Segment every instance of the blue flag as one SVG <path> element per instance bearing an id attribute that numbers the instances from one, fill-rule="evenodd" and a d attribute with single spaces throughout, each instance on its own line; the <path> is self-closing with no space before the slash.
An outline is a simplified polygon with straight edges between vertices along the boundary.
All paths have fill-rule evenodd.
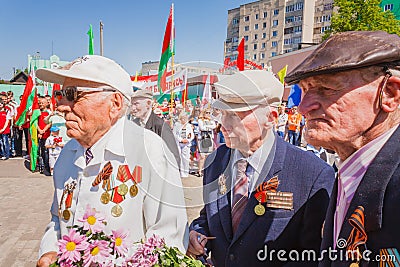
<path id="1" fill-rule="evenodd" d="M 302 95 L 301 89 L 298 84 L 295 84 L 291 86 L 291 90 L 288 98 L 288 102 L 287 106 L 288 108 L 292 108 L 294 106 L 298 106 L 301 100 L 301 93 Z"/>

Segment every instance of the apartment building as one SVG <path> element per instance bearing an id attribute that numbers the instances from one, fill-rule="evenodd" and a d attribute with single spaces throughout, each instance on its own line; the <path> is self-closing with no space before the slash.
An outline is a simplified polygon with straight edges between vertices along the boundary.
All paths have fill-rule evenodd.
<path id="1" fill-rule="evenodd" d="M 228 11 L 227 37 L 224 46 L 224 56 L 233 60 L 237 60 L 237 47 L 241 39 L 245 38 L 245 58 L 263 66 L 267 66 L 272 57 L 297 50 L 301 47 L 305 47 L 315 43 L 319 43 L 325 30 L 329 29 L 330 21 L 333 8 L 333 0 L 262 0 L 242 5 Z"/>

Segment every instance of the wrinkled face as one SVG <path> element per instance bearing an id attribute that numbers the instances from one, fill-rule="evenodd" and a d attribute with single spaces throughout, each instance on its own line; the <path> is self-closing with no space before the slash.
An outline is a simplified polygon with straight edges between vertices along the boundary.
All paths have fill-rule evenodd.
<path id="1" fill-rule="evenodd" d="M 132 103 L 131 108 L 131 114 L 136 117 L 142 119 L 142 120 L 146 118 L 147 115 L 151 108 L 151 99 L 145 98 L 133 98 L 131 102 Z"/>
<path id="2" fill-rule="evenodd" d="M 222 119 L 221 123 L 222 125 L 221 129 L 225 138 L 226 144 L 228 147 L 242 151 L 248 151 L 251 146 L 259 140 L 260 140 L 268 127 L 269 118 L 269 111 L 268 107 L 259 107 L 252 110 L 247 111 L 237 112 L 222 110 Z"/>
<path id="3" fill-rule="evenodd" d="M 316 76 L 307 78 L 300 81 L 300 85 L 302 89 L 302 100 L 298 108 L 300 113 L 304 115 L 306 119 L 306 140 L 313 145 L 331 148 L 333 144 L 338 144 L 353 140 L 361 136 L 374 122 L 379 111 L 378 104 L 378 88 L 382 80 L 380 73 L 381 68 L 374 67 L 362 70 L 356 70 Z"/>
<path id="4" fill-rule="evenodd" d="M 58 110 L 64 113 L 66 122 L 67 134 L 69 137 L 74 138 L 81 144 L 87 143 L 94 137 L 100 136 L 108 130 L 111 126 L 110 110 L 112 105 L 109 99 L 112 93 L 110 92 L 80 92 L 78 98 L 75 102 L 69 101 L 64 97 L 58 102 Z M 72 86 L 82 87 L 101 88 L 102 84 L 100 84 L 79 80 L 70 79 L 66 78 L 63 87 Z"/>

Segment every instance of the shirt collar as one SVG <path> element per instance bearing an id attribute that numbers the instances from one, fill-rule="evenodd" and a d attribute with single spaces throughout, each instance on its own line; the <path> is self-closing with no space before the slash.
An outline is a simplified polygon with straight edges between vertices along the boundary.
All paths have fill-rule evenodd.
<path id="1" fill-rule="evenodd" d="M 253 169 L 259 174 L 260 174 L 265 162 L 268 157 L 276 138 L 274 133 L 272 129 L 270 129 L 261 147 L 256 150 L 250 157 L 244 157 L 240 151 L 236 149 L 234 150 L 233 159 L 235 165 L 237 161 L 241 159 L 246 159 Z"/>

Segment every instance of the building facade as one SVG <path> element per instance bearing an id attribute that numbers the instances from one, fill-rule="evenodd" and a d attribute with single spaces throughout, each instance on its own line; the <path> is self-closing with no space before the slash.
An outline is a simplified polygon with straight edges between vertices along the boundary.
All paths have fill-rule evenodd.
<path id="1" fill-rule="evenodd" d="M 382 9 L 385 11 L 389 10 L 395 14 L 396 19 L 400 20 L 400 1 L 398 0 L 382 0 L 380 6 L 381 4 Z"/>

